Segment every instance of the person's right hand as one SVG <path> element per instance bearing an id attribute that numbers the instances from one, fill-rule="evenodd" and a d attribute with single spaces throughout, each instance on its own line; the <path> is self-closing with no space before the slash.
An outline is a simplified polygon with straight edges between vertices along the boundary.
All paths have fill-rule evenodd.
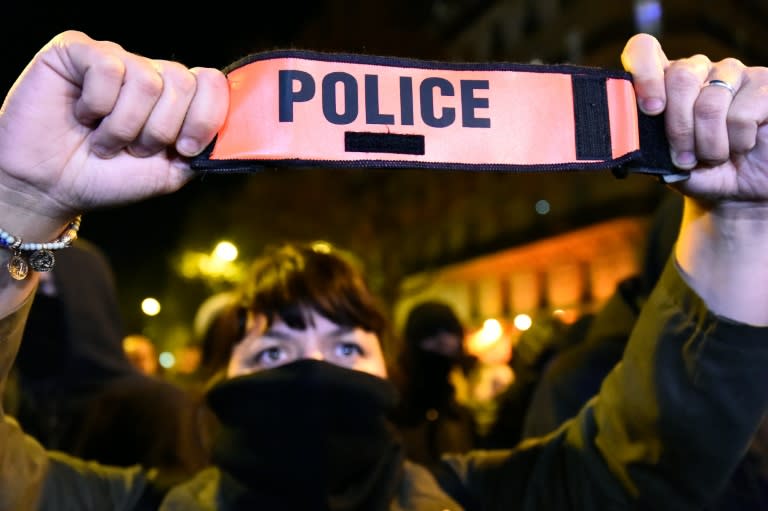
<path id="1" fill-rule="evenodd" d="M 95 40 L 80 32 L 68 31 L 58 35 L 37 53 L 13 86 L 0 111 L 0 197 L 1 227 L 12 233 L 35 220 L 48 219 L 51 229 L 84 210 L 133 202 L 156 195 L 173 192 L 185 184 L 192 175 L 186 159 L 203 150 L 223 124 L 228 108 L 229 97 L 227 80 L 220 71 L 208 68 L 188 68 L 177 62 L 150 59 L 128 52 L 115 43 Z"/>

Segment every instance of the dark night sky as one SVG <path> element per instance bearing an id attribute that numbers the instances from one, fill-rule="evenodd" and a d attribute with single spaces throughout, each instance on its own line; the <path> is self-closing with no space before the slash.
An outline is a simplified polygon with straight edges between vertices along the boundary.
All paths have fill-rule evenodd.
<path id="1" fill-rule="evenodd" d="M 307 47 L 336 50 L 387 49 L 400 40 L 368 30 L 360 34 L 362 24 L 353 18 L 362 8 L 337 9 L 330 15 L 324 0 L 301 0 L 289 2 L 213 2 L 194 9 L 191 3 L 183 3 L 177 8 L 171 3 L 56 2 L 12 2 L 5 6 L 0 40 L 3 50 L 3 65 L 0 77 L 0 85 L 4 93 L 34 53 L 58 32 L 68 29 L 80 30 L 95 38 L 115 41 L 132 51 L 151 57 L 179 60 L 189 66 L 201 65 L 221 68 L 249 52 L 282 47 Z M 123 299 L 133 303 L 124 305 L 130 329 L 136 323 L 135 300 L 141 296 L 158 293 L 169 270 L 167 251 L 176 245 L 181 231 L 178 227 L 203 193 L 224 195 L 242 185 L 242 175 L 206 179 L 205 184 L 195 181 L 176 194 L 125 207 L 88 213 L 84 218 L 81 235 L 102 247 L 115 268 Z M 310 36 L 303 35 L 304 28 L 324 16 L 334 20 L 326 31 L 316 24 Z"/>
<path id="2" fill-rule="evenodd" d="M 5 92 L 35 52 L 58 32 L 67 29 L 80 29 L 95 38 L 113 40 L 128 49 L 152 57 L 178 60 L 189 66 L 223 67 L 250 52 L 276 48 L 301 47 L 314 49 L 385 54 L 421 58 L 439 57 L 440 43 L 431 24 L 425 22 L 432 0 L 382 0 L 375 2 L 344 0 L 298 0 L 263 2 L 209 2 L 194 8 L 192 3 L 154 2 L 5 2 L 0 33 L 3 61 L 0 71 L 0 86 Z M 103 248 L 115 268 L 129 326 L 133 329 L 139 319 L 135 307 L 137 298 L 149 294 L 158 294 L 167 281 L 169 270 L 168 252 L 177 246 L 185 219 L 202 203 L 209 204 L 213 195 L 225 209 L 229 194 L 242 187 L 247 176 L 220 176 L 203 182 L 195 181 L 176 194 L 117 209 L 89 213 L 84 217 L 81 235 L 95 242 Z M 694 41 L 698 48 L 711 40 L 696 34 L 703 26 L 725 48 L 738 46 L 751 55 L 764 55 L 764 48 L 746 28 L 747 24 L 737 13 L 753 13 L 756 4 L 764 15 L 768 8 L 762 0 L 736 0 L 740 8 L 722 10 L 731 3 L 710 2 L 705 10 L 698 2 L 670 1 L 663 5 L 679 4 L 675 22 L 683 39 L 670 41 L 687 53 L 687 41 Z M 623 41 L 625 35 L 612 33 L 633 28 L 608 22 L 612 32 L 599 31 L 585 42 L 591 45 L 610 37 Z M 542 44 L 563 40 L 563 34 L 541 26 L 537 41 Z M 443 0 L 443 4 L 481 5 L 490 3 L 485 0 Z M 729 31 L 727 23 L 717 24 L 732 15 L 738 30 Z M 614 46 L 607 45 L 611 58 L 617 55 Z M 720 12 L 706 18 L 701 14 L 713 11 Z M 751 30 L 764 31 L 764 24 Z"/>
<path id="3" fill-rule="evenodd" d="M 34 53 L 58 32 L 68 29 L 82 30 L 94 38 L 112 40 L 133 51 L 153 57 L 179 60 L 190 66 L 198 65 L 222 67 L 251 50 L 288 44 L 301 23 L 288 23 L 287 11 L 312 13 L 317 2 L 275 2 L 271 8 L 273 15 L 242 3 L 217 2 L 205 4 L 203 9 L 194 9 L 190 3 L 184 3 L 177 13 L 169 14 L 174 8 L 168 3 L 162 3 L 162 12 L 141 3 L 85 2 L 7 2 L 13 7 L 4 6 L 3 25 L 0 31 L 3 59 L 0 81 L 4 94 Z M 165 250 L 176 243 L 180 224 L 188 208 L 194 207 L 195 198 L 212 186 L 223 188 L 236 186 L 237 178 L 208 181 L 204 186 L 194 182 L 177 194 L 118 209 L 95 212 L 85 215 L 80 235 L 95 242 L 104 249 L 116 270 L 121 289 L 144 286 L 144 294 L 157 293 L 149 276 L 155 275 L 154 283 L 160 285 L 168 270 Z"/>

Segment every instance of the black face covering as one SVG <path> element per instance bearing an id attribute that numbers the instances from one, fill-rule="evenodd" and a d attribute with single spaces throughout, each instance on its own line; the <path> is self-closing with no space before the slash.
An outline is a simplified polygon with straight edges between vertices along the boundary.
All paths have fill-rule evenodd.
<path id="1" fill-rule="evenodd" d="M 407 391 L 407 401 L 418 410 L 417 412 L 420 416 L 424 410 L 434 408 L 442 411 L 450 407 L 454 397 L 454 389 L 452 384 L 449 380 L 449 374 L 454 365 L 459 365 L 455 358 L 424 350 L 417 350 L 412 354 L 411 383 Z"/>
<path id="2" fill-rule="evenodd" d="M 38 293 L 35 297 L 24 332 L 22 342 L 15 363 L 21 374 L 22 378 L 38 381 L 45 380 L 54 380 L 63 373 L 69 360 L 68 355 L 69 351 L 67 331 L 69 327 L 67 320 L 65 308 L 61 298 Z"/>
<path id="3" fill-rule="evenodd" d="M 226 498 L 236 509 L 253 509 L 384 510 L 388 508 L 401 474 L 403 460 L 401 446 L 386 418 L 396 402 L 396 392 L 389 382 L 369 374 L 314 360 L 303 360 L 280 367 L 225 381 L 213 386 L 206 396 L 211 407 L 223 426 L 214 443 L 214 461 L 223 471 Z"/>

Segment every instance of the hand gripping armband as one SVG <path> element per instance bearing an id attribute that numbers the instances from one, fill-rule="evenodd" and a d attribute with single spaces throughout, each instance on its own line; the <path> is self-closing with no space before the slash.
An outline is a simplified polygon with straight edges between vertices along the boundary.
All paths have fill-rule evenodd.
<path id="1" fill-rule="evenodd" d="M 498 63 L 480 64 L 439 62 L 376 56 L 285 50 L 249 55 L 226 68 L 231 93 L 230 109 L 225 124 L 209 147 L 191 163 L 195 170 L 218 172 L 252 172 L 274 166 L 389 168 L 423 168 L 489 171 L 536 171 L 610 169 L 619 173 L 635 172 L 666 176 L 681 176 L 671 163 L 662 116 L 650 117 L 640 113 L 629 73 L 583 66 Z"/>

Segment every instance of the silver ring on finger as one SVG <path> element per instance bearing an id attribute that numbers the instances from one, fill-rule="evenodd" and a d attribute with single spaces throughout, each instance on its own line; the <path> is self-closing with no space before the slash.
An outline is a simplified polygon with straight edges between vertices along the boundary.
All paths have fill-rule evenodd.
<path id="1" fill-rule="evenodd" d="M 723 80 L 717 79 L 712 79 L 707 82 L 706 86 L 714 86 L 723 88 L 729 91 L 733 97 L 735 95 L 735 90 L 733 86 L 729 83 Z"/>

